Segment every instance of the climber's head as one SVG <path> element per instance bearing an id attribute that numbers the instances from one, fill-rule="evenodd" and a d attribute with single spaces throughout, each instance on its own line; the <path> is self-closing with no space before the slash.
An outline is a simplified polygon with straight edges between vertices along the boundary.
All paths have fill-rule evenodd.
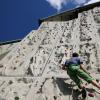
<path id="1" fill-rule="evenodd" d="M 75 52 L 72 54 L 72 57 L 79 57 L 79 54 Z"/>

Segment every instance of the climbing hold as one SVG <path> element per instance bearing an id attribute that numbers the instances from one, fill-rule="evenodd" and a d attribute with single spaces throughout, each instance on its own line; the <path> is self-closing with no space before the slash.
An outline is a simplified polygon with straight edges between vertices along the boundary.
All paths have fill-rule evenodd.
<path id="1" fill-rule="evenodd" d="M 99 79 L 96 79 L 96 82 L 99 83 Z"/>
<path id="2" fill-rule="evenodd" d="M 88 84 L 89 83 L 85 83 L 86 87 Z"/>
<path id="3" fill-rule="evenodd" d="M 16 95 L 15 100 L 19 100 L 19 97 L 17 96 Z"/>
<path id="4" fill-rule="evenodd" d="M 2 66 L 4 65 L 0 64 L 0 68 L 4 67 Z"/>
<path id="5" fill-rule="evenodd" d="M 16 60 L 15 63 L 18 63 L 20 61 Z"/>
<path id="6" fill-rule="evenodd" d="M 25 49 L 25 47 L 22 48 Z"/>
<path id="7" fill-rule="evenodd" d="M 89 94 L 88 92 L 88 96 L 93 97 L 94 97 L 94 94 L 90 92 Z"/>
<path id="8" fill-rule="evenodd" d="M 57 100 L 57 98 L 58 97 L 54 96 L 54 100 Z"/>

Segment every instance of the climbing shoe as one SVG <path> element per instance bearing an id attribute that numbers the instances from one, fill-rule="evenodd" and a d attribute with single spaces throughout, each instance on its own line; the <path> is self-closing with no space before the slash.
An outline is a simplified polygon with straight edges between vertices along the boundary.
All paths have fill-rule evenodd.
<path id="1" fill-rule="evenodd" d="M 82 97 L 85 98 L 86 98 L 87 95 L 86 88 L 83 88 L 81 92 L 82 93 Z"/>

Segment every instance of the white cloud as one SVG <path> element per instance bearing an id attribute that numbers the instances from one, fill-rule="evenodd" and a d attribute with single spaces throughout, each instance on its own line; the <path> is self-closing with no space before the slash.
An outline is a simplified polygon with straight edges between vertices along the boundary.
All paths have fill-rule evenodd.
<path id="1" fill-rule="evenodd" d="M 79 5 L 84 3 L 88 0 L 72 0 L 73 2 Z"/>
<path id="2" fill-rule="evenodd" d="M 76 7 L 78 7 L 82 5 L 86 5 L 96 2 L 100 1 L 100 0 L 46 0 L 51 6 L 59 12 L 61 10 L 63 6 L 67 4 L 67 2 L 70 2 L 77 5 Z"/>
<path id="3" fill-rule="evenodd" d="M 83 5 L 86 5 L 91 4 L 96 2 L 100 1 L 100 0 L 91 0 L 87 3 Z"/>
<path id="4" fill-rule="evenodd" d="M 58 10 L 56 11 L 60 11 L 62 7 L 62 6 L 67 4 L 68 0 L 46 0 L 49 4 L 50 2 L 50 5 L 54 8 Z"/>

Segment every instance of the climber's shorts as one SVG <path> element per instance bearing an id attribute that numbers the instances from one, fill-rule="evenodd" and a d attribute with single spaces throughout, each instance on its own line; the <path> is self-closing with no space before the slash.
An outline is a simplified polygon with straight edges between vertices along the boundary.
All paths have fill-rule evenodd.
<path id="1" fill-rule="evenodd" d="M 89 83 L 93 82 L 92 81 L 93 79 L 94 81 L 94 79 L 82 70 L 79 68 L 78 69 L 72 70 L 68 69 L 67 72 L 71 79 L 72 79 L 79 87 L 81 83 L 82 85 L 82 80 L 79 78 L 81 78 L 88 82 Z"/>

